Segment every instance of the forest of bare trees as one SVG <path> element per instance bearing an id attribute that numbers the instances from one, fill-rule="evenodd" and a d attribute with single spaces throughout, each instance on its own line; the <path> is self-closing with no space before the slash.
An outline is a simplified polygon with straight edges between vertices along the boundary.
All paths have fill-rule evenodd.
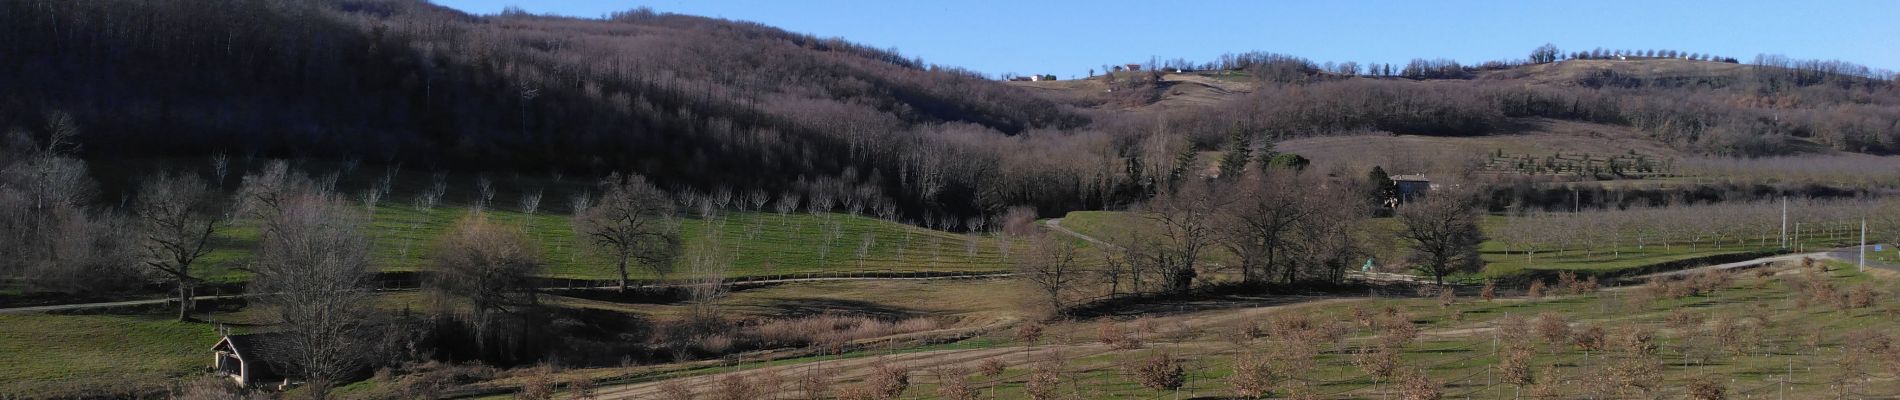
<path id="1" fill-rule="evenodd" d="M 1216 150 L 1237 132 L 1261 142 L 1295 137 L 1375 132 L 1465 136 L 1513 132 L 1515 119 L 1537 117 L 1629 126 L 1686 150 L 1726 156 L 1786 155 L 1806 140 L 1849 152 L 1889 153 L 1900 149 L 1900 98 L 1889 76 L 1851 63 L 1762 56 L 1742 72 L 1695 77 L 1624 76 L 1609 70 L 1577 77 L 1573 85 L 1521 85 L 1510 79 L 1491 79 L 1492 63 L 1465 65 L 1453 60 L 1421 59 L 1405 65 L 1313 62 L 1296 56 L 1258 52 L 1227 55 L 1212 62 L 1166 61 L 1138 74 L 1110 74 L 1119 101 L 1145 103 L 1161 94 L 1156 67 L 1244 71 L 1260 82 L 1257 91 L 1224 105 L 1157 114 L 1100 112 L 1037 96 L 964 70 L 930 64 L 883 49 L 785 32 L 764 25 L 635 10 L 596 20 L 531 15 L 519 12 L 477 17 L 417 1 L 342 0 L 327 2 L 214 1 L 177 3 L 24 1 L 6 4 L 0 46 L 17 61 L 0 65 L 0 81 L 13 89 L 0 117 L 9 127 L 80 123 L 88 127 L 71 157 L 238 155 L 349 158 L 438 169 L 500 168 L 598 177 L 617 170 L 637 173 L 667 190 L 796 192 L 859 199 L 863 210 L 889 209 L 906 220 L 988 217 L 1020 204 L 1048 213 L 1120 207 L 1145 201 L 1182 147 Z M 64 110 L 65 123 L 47 119 L 48 109 Z M 1538 60 L 1551 60 L 1552 49 L 1539 49 Z M 86 81 L 84 91 L 62 83 Z M 295 105 L 270 99 L 308 99 Z"/>

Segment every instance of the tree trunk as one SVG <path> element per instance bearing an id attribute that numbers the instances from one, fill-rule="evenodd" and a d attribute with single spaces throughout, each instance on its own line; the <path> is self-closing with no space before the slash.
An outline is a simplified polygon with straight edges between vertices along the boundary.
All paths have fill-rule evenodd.
<path id="1" fill-rule="evenodd" d="M 192 284 L 188 278 L 180 278 L 177 291 L 178 297 L 178 321 L 189 321 L 192 307 L 192 301 L 193 293 Z"/>
<path id="2" fill-rule="evenodd" d="M 619 259 L 617 263 L 617 269 L 619 278 L 618 283 L 618 290 L 622 293 L 628 292 L 629 286 L 629 282 L 627 267 L 628 262 L 627 257 L 623 255 Z"/>

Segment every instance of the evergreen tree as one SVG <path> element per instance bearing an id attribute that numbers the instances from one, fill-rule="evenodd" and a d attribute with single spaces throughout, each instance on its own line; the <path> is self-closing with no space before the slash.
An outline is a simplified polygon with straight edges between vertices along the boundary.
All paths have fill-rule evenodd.
<path id="1" fill-rule="evenodd" d="M 1252 156 L 1251 133 L 1244 129 L 1236 129 L 1230 137 L 1220 163 L 1219 172 L 1221 178 L 1229 180 L 1238 179 L 1243 173 Z"/>
<path id="2" fill-rule="evenodd" d="M 1296 171 L 1302 171 L 1310 164 L 1310 160 L 1297 154 L 1289 153 L 1285 153 L 1276 155 L 1266 161 L 1264 169 L 1286 169 Z"/>
<path id="3" fill-rule="evenodd" d="M 1387 172 L 1380 166 L 1376 166 L 1369 172 L 1367 180 L 1371 187 L 1370 200 L 1375 204 L 1384 205 L 1387 200 L 1397 198 L 1398 196 L 1398 189 L 1395 182 L 1391 179 Z"/>
<path id="4" fill-rule="evenodd" d="M 1183 178 L 1189 175 L 1194 168 L 1198 154 L 1191 144 L 1185 147 L 1176 155 L 1173 167 L 1170 171 L 1168 177 L 1169 190 L 1179 185 Z"/>

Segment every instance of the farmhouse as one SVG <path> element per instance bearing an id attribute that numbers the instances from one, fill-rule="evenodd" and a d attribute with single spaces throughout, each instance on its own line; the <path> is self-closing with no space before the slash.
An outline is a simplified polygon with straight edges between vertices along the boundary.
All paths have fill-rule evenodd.
<path id="1" fill-rule="evenodd" d="M 1403 203 L 1412 201 L 1430 190 L 1434 187 L 1429 179 L 1423 174 L 1413 174 L 1409 175 L 1395 175 L 1391 177 L 1397 187 L 1399 198 L 1399 202 Z"/>
<path id="2" fill-rule="evenodd" d="M 287 383 L 285 373 L 291 356 L 288 335 L 280 333 L 260 333 L 262 334 L 226 335 L 213 346 L 214 358 L 213 368 L 217 373 L 230 376 L 241 386 L 255 386 L 274 382 Z"/>

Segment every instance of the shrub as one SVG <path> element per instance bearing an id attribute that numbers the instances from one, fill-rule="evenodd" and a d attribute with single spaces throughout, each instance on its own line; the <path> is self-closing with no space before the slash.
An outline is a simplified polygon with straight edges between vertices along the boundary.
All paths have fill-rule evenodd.
<path id="1" fill-rule="evenodd" d="M 1382 347 L 1375 348 L 1369 347 L 1361 347 L 1353 354 L 1352 363 L 1363 372 L 1378 379 L 1392 378 L 1397 371 L 1398 363 L 1398 350 Z"/>
<path id="2" fill-rule="evenodd" d="M 577 376 L 566 384 L 571 399 L 578 400 L 593 400 L 597 398 L 596 387 L 595 381 L 591 378 L 584 376 Z M 777 389 L 773 389 L 775 393 Z"/>
<path id="3" fill-rule="evenodd" d="M 1616 335 L 1611 345 L 1616 350 L 1631 354 L 1648 355 L 1654 355 L 1658 350 L 1658 346 L 1655 342 L 1655 332 L 1640 326 L 1633 326 L 1625 328 Z"/>
<path id="4" fill-rule="evenodd" d="M 1498 376 L 1502 383 L 1521 387 L 1533 383 L 1533 375 L 1531 374 L 1530 363 L 1533 353 L 1530 349 L 1515 345 L 1507 347 L 1500 352 L 1497 367 Z"/>
<path id="5" fill-rule="evenodd" d="M 1716 269 L 1707 269 L 1690 279 L 1690 285 L 1693 289 L 1692 294 L 1709 294 L 1721 289 L 1727 288 L 1732 282 L 1732 274 L 1724 270 Z"/>
<path id="6" fill-rule="evenodd" d="M 1251 352 L 1243 352 L 1234 360 L 1233 373 L 1229 377 L 1230 386 L 1235 395 L 1242 398 L 1255 399 L 1265 398 L 1273 390 L 1278 377 L 1278 373 L 1271 364 L 1272 358 L 1268 355 Z"/>
<path id="7" fill-rule="evenodd" d="M 1523 316 L 1516 314 L 1507 314 L 1495 320 L 1494 335 L 1504 341 L 1520 341 L 1529 331 L 1529 324 Z"/>
<path id="8" fill-rule="evenodd" d="M 887 400 L 898 398 L 910 387 L 909 376 L 909 370 L 889 364 L 880 361 L 874 368 L 873 372 L 866 383 L 878 400 Z"/>
<path id="9" fill-rule="evenodd" d="M 531 400 L 545 400 L 552 399 L 554 394 L 554 385 L 551 379 L 551 370 L 545 366 L 536 368 L 531 373 L 523 384 L 521 390 L 516 394 L 516 399 Z"/>
<path id="10" fill-rule="evenodd" d="M 882 400 L 876 393 L 876 390 L 868 384 L 863 384 L 859 385 L 853 385 L 847 386 L 837 391 L 836 400 Z"/>
<path id="11" fill-rule="evenodd" d="M 1556 381 L 1557 376 L 1554 368 L 1547 366 L 1535 376 L 1534 382 L 1529 389 L 1529 397 L 1536 399 L 1551 399 L 1558 398 L 1557 392 Z"/>
<path id="12" fill-rule="evenodd" d="M 1384 347 L 1403 348 L 1418 336 L 1418 329 L 1407 316 L 1403 315 L 1385 316 L 1380 324 L 1382 331 L 1379 337 L 1380 342 Z"/>
<path id="13" fill-rule="evenodd" d="M 974 400 L 978 398 L 975 388 L 971 386 L 968 377 L 969 373 L 967 369 L 959 367 L 945 367 L 936 371 L 940 381 L 937 393 L 941 398 L 953 400 Z"/>
<path id="14" fill-rule="evenodd" d="M 1141 333 L 1148 334 L 1153 334 L 1160 331 L 1160 320 L 1144 315 L 1137 318 L 1135 323 Z"/>
<path id="15" fill-rule="evenodd" d="M 1850 290 L 1846 296 L 1845 308 L 1864 308 L 1871 307 L 1875 302 L 1878 296 L 1871 284 L 1863 283 Z"/>
<path id="16" fill-rule="evenodd" d="M 1273 334 L 1284 337 L 1299 334 L 1313 328 L 1314 326 L 1311 320 L 1303 313 L 1291 312 L 1277 314 L 1269 320 L 1269 326 Z M 1361 317 L 1368 321 L 1370 317 Z M 1366 326 L 1370 326 L 1369 321 Z"/>
<path id="17" fill-rule="evenodd" d="M 1006 369 L 1006 365 L 1000 360 L 996 358 L 989 358 L 980 363 L 977 372 L 987 377 L 997 377 L 1004 373 Z"/>
<path id="18" fill-rule="evenodd" d="M 1689 328 L 1702 323 L 1704 317 L 1699 314 L 1689 312 L 1685 310 L 1678 309 L 1672 310 L 1665 320 L 1666 325 L 1672 328 L 1683 329 Z"/>
<path id="19" fill-rule="evenodd" d="M 1354 304 L 1349 306 L 1347 310 L 1347 314 L 1352 321 L 1356 322 L 1362 326 L 1368 328 L 1372 327 L 1374 321 L 1370 313 L 1358 305 Z M 1281 328 L 1279 325 L 1279 318 L 1276 317 L 1273 325 L 1276 332 Z M 1292 314 L 1300 317 L 1297 318 L 1304 318 L 1302 314 Z M 1302 320 L 1301 324 L 1304 324 L 1304 320 Z"/>
<path id="20" fill-rule="evenodd" d="M 1690 380 L 1688 383 L 1689 398 L 1697 400 L 1722 400 L 1726 398 L 1726 388 L 1721 384 L 1719 380 L 1712 377 L 1701 377 Z"/>
<path id="21" fill-rule="evenodd" d="M 1041 339 L 1043 335 L 1045 327 L 1039 322 L 1030 322 L 1019 325 L 1015 333 L 1015 338 L 1019 341 L 1023 342 L 1027 345 L 1033 344 Z"/>
<path id="22" fill-rule="evenodd" d="M 750 379 L 741 374 L 731 373 L 719 379 L 714 389 L 712 398 L 718 400 L 754 400 L 753 397 L 759 394 Z"/>
<path id="23" fill-rule="evenodd" d="M 1595 326 L 1587 326 L 1574 332 L 1572 336 L 1572 343 L 1577 346 L 1580 350 L 1587 351 L 1601 351 L 1605 345 L 1605 332 L 1602 328 Z"/>
<path id="24" fill-rule="evenodd" d="M 1558 276 L 1558 287 L 1570 295 L 1576 295 L 1581 293 L 1581 289 L 1579 281 L 1576 274 L 1570 271 L 1561 271 Z"/>
<path id="25" fill-rule="evenodd" d="M 800 376 L 796 383 L 798 390 L 803 393 L 805 398 L 809 398 L 818 399 L 828 397 L 832 392 L 832 382 L 826 372 L 820 369 L 807 368 L 805 372 Z"/>
<path id="26" fill-rule="evenodd" d="M 658 388 L 661 393 L 661 398 L 668 400 L 690 400 L 694 399 L 694 393 L 691 388 L 684 383 L 681 379 L 673 379 L 661 384 Z"/>
<path id="27" fill-rule="evenodd" d="M 1140 349 L 1143 345 L 1141 341 L 1132 337 L 1122 330 L 1119 325 L 1110 320 L 1104 319 L 1099 326 L 1099 341 L 1104 344 L 1118 350 Z"/>
<path id="28" fill-rule="evenodd" d="M 1398 381 L 1400 385 L 1400 400 L 1438 400 L 1443 397 L 1442 388 L 1438 382 L 1434 381 L 1422 371 L 1411 370 L 1402 374 Z"/>
<path id="29" fill-rule="evenodd" d="M 1484 285 L 1481 291 L 1480 296 L 1482 299 L 1488 302 L 1494 300 L 1496 296 L 1496 283 L 1493 281 L 1487 280 Z"/>
<path id="30" fill-rule="evenodd" d="M 1526 298 L 1535 299 L 1541 299 L 1544 295 L 1544 290 L 1546 285 L 1541 279 L 1532 282 L 1527 290 Z"/>
<path id="31" fill-rule="evenodd" d="M 1167 391 L 1176 390 L 1185 384 L 1186 376 L 1184 367 L 1174 358 L 1165 352 L 1160 352 L 1132 366 L 1125 373 L 1131 376 L 1143 387 L 1159 391 Z"/>
<path id="32" fill-rule="evenodd" d="M 1651 277 L 1645 285 L 1642 290 L 1648 297 L 1653 299 L 1670 298 L 1672 293 L 1676 293 L 1671 287 L 1670 280 L 1660 277 Z"/>
<path id="33" fill-rule="evenodd" d="M 1555 345 L 1562 344 L 1568 341 L 1570 334 L 1570 327 L 1566 318 L 1561 314 L 1553 312 L 1545 312 L 1540 314 L 1536 320 L 1536 330 L 1538 335 L 1547 343 Z"/>
<path id="34" fill-rule="evenodd" d="M 1032 370 L 1030 375 L 1024 385 L 1025 392 L 1032 400 L 1047 400 L 1059 398 L 1059 394 L 1062 365 L 1059 356 L 1038 363 Z"/>
<path id="35" fill-rule="evenodd" d="M 783 390 L 785 382 L 784 376 L 777 370 L 770 370 L 770 369 L 756 374 L 756 387 L 760 393 L 770 394 L 772 399 L 776 399 Z"/>

